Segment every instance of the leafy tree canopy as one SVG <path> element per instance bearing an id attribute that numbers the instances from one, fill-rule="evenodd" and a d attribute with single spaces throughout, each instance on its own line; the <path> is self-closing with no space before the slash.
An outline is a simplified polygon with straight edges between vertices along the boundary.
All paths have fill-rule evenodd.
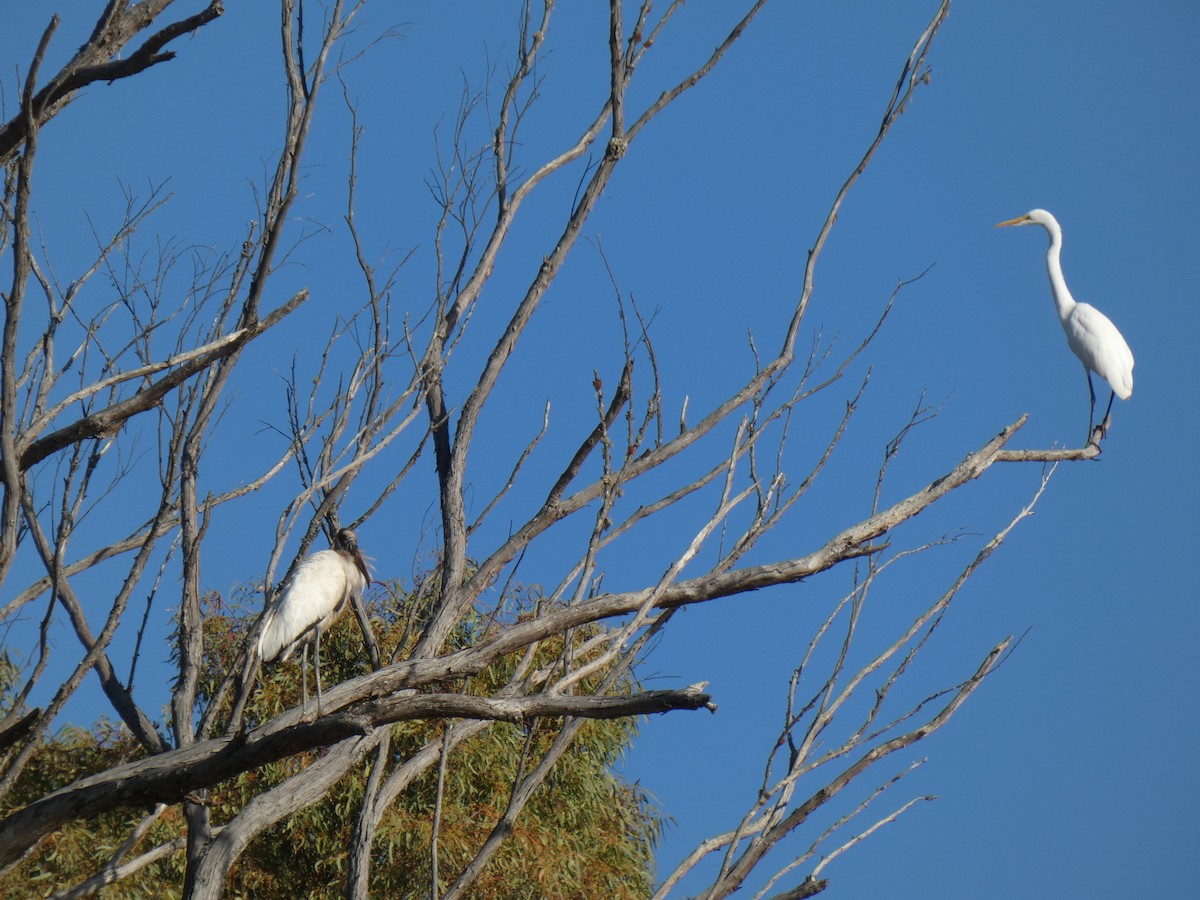
<path id="1" fill-rule="evenodd" d="M 663 822 L 649 795 L 615 775 L 611 766 L 636 735 L 636 719 L 590 720 L 515 824 L 511 835 L 475 886 L 473 895 L 642 897 L 650 892 L 653 848 Z M 545 754 L 558 729 L 556 722 L 539 719 L 527 728 L 493 722 L 451 750 L 440 784 L 437 766 L 417 778 L 385 815 L 374 846 L 372 894 L 392 897 L 427 896 L 432 875 L 431 849 L 436 818 L 440 883 L 447 884 L 472 857 L 506 807 L 517 771 Z M 348 848 L 370 769 L 363 766 L 322 799 L 254 839 L 232 871 L 228 889 L 232 897 L 343 897 Z M 72 824 L 50 837 L 0 881 L 0 896 L 22 896 L 88 877 L 112 859 L 147 810 L 127 809 Z M 125 729 L 103 718 L 89 729 L 67 727 L 45 740 L 0 815 L 85 776 L 140 755 L 137 745 Z M 166 846 L 172 850 L 106 890 L 105 898 L 180 896 L 184 873 L 185 822 L 179 807 L 163 807 L 141 835 L 142 848 Z M 248 589 L 229 599 L 213 592 L 205 597 L 206 654 L 199 707 L 203 707 L 230 668 L 254 618 L 256 595 Z M 403 654 L 434 594 L 433 575 L 406 592 L 394 581 L 372 588 L 365 605 L 383 656 Z M 262 767 L 218 786 L 204 797 L 216 829 L 254 798 L 313 762 L 318 754 L 308 753 Z M 323 671 L 327 685 L 367 672 L 371 664 L 356 617 L 346 614 L 322 640 Z M 249 723 L 263 721 L 300 702 L 301 663 L 298 656 L 267 668 L 245 714 Z M 454 723 L 406 721 L 391 727 L 392 764 L 401 763 Z M 457 689 L 490 697 L 507 684 L 522 659 L 507 656 Z M 461 624 L 455 643 L 475 642 L 501 624 L 498 616 L 477 610 Z M 535 589 L 520 589 L 507 598 L 508 617 L 528 617 L 541 599 Z M 535 650 L 532 669 L 561 655 L 562 641 L 557 636 Z M 12 706 L 13 664 L 0 667 L 5 712 Z M 571 637 L 585 663 L 590 628 L 580 628 Z M 125 861 L 138 857 L 138 846 L 122 854 Z"/>

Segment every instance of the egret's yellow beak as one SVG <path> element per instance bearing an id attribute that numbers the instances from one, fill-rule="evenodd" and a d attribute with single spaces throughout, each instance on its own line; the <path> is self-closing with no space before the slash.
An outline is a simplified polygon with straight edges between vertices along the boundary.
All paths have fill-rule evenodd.
<path id="1" fill-rule="evenodd" d="M 1023 216 L 998 223 L 995 227 L 1001 227 L 1017 225 L 1028 224 L 1029 220 L 1028 215 L 1023 215 Z"/>

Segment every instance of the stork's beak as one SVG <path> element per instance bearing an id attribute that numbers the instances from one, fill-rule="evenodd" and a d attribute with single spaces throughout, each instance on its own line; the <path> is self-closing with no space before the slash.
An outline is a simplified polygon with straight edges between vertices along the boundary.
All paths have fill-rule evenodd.
<path id="1" fill-rule="evenodd" d="M 364 557 L 355 545 L 353 553 L 355 563 L 368 585 L 371 583 L 371 577 L 369 569 Z"/>
<path id="2" fill-rule="evenodd" d="M 1001 227 L 1019 225 L 1028 224 L 1029 220 L 1028 215 L 1023 215 L 1023 216 L 997 223 L 996 227 Z"/>

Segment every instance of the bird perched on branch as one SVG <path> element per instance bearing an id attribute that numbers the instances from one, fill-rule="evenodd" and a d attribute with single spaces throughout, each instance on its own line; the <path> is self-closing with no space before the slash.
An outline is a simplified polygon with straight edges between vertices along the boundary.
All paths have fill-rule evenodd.
<path id="1" fill-rule="evenodd" d="M 1111 389 L 1109 404 L 1098 428 L 1100 440 L 1106 435 L 1114 396 L 1126 400 L 1132 395 L 1134 358 L 1126 341 L 1108 317 L 1091 305 L 1075 301 L 1066 285 L 1061 266 L 1062 229 L 1053 215 L 1042 209 L 1034 209 L 1022 216 L 999 223 L 996 227 L 1020 225 L 1041 225 L 1047 232 L 1050 240 L 1046 261 L 1053 299 L 1070 348 L 1083 364 L 1087 378 L 1090 400 L 1087 443 L 1099 445 L 1093 429 L 1095 397 L 1091 376 L 1092 371 L 1107 381 Z"/>
<path id="2" fill-rule="evenodd" d="M 316 674 L 318 717 L 321 710 L 320 638 L 348 605 L 360 596 L 370 580 L 368 569 L 352 529 L 341 529 L 334 536 L 330 549 L 314 553 L 303 560 L 266 610 L 257 646 L 259 656 L 264 663 L 276 660 L 286 661 L 298 647 L 302 647 L 302 707 L 306 715 L 307 693 L 307 663 L 308 645 L 313 643 Z"/>

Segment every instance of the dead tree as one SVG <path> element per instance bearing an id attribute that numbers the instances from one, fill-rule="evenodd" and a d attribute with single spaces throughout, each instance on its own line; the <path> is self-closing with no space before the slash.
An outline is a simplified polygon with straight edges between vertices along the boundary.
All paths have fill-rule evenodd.
<path id="1" fill-rule="evenodd" d="M 753 593 L 841 567 L 859 567 L 854 591 L 833 605 L 790 686 L 784 724 L 744 818 L 707 841 L 660 886 L 662 897 L 708 853 L 723 859 L 706 896 L 726 896 L 834 795 L 944 724 L 1012 648 L 1003 638 L 961 679 L 895 714 L 886 701 L 930 638 L 959 588 L 1032 506 L 1025 506 L 885 649 L 851 663 L 856 626 L 877 577 L 915 547 L 894 547 L 895 530 L 1001 463 L 1091 459 L 1099 450 L 1012 450 L 1023 419 L 1006 425 L 907 497 L 858 517 L 829 518 L 825 540 L 769 562 L 746 558 L 795 509 L 834 455 L 868 382 L 846 388 L 847 376 L 885 322 L 891 299 L 851 352 L 801 351 L 817 267 L 844 200 L 926 80 L 929 52 L 950 7 L 944 0 L 898 65 L 882 117 L 808 244 L 798 294 L 779 323 L 777 346 L 708 407 L 669 413 L 650 318 L 613 282 L 624 337 L 620 365 L 597 370 L 590 391 L 591 421 L 564 452 L 541 453 L 553 423 L 549 405 L 495 494 L 473 505 L 470 467 L 497 464 L 483 425 L 512 356 L 539 352 L 531 327 L 614 174 L 664 112 L 720 67 L 766 2 L 751 2 L 680 81 L 642 85 L 639 70 L 681 15 L 681 4 L 610 3 L 607 82 L 565 145 L 530 148 L 517 134 L 537 101 L 541 59 L 555 32 L 555 4 L 525 7 L 506 75 L 484 95 L 468 93 L 428 180 L 439 211 L 432 244 L 437 288 L 417 306 L 402 306 L 394 269 L 374 265 L 357 221 L 359 124 L 348 83 L 346 42 L 365 0 L 307 10 L 301 0 L 281 0 L 280 46 L 286 97 L 284 131 L 252 227 L 197 264 L 184 298 L 171 274 L 183 256 L 166 247 L 150 270 L 130 246 L 168 197 L 131 195 L 121 223 L 65 286 L 34 231 L 37 153 L 48 121 L 94 99 L 80 89 L 135 76 L 171 59 L 182 35 L 216 35 L 222 3 L 168 24 L 169 0 L 111 0 L 85 45 L 52 77 L 41 71 L 58 19 L 31 50 L 16 114 L 0 128 L 0 159 L 6 166 L 1 250 L 9 268 L 0 374 L 0 618 L 31 623 L 28 662 L 1 727 L 0 795 L 9 793 L 68 701 L 96 676 L 114 715 L 138 742 L 142 754 L 11 811 L 0 823 L 0 865 L 12 866 L 62 825 L 118 808 L 182 804 L 187 835 L 115 864 L 78 888 L 90 891 L 166 853 L 186 852 L 188 897 L 219 897 L 242 850 L 266 828 L 318 800 L 354 767 L 373 767 L 349 852 L 348 896 L 368 897 L 372 845 L 384 811 L 423 773 L 454 762 L 454 748 L 484 730 L 551 718 L 559 731 L 550 751 L 515 776 L 509 804 L 469 865 L 446 878 L 445 898 L 466 893 L 587 719 L 716 708 L 702 682 L 677 690 L 618 691 L 646 646 L 680 607 L 735 598 L 753 615 Z M 292 484 L 274 511 L 275 545 L 260 577 L 269 598 L 322 531 L 354 526 L 382 568 L 416 553 L 370 532 L 404 486 L 432 475 L 438 595 L 404 655 L 382 656 L 363 615 L 371 671 L 325 689 L 319 719 L 292 708 L 265 722 L 244 716 L 257 676 L 253 627 L 237 668 L 212 692 L 200 692 L 209 524 L 269 485 Z M 217 490 L 201 477 L 213 448 L 235 440 L 218 426 L 248 348 L 309 298 L 275 288 L 282 259 L 304 251 L 296 210 L 308 137 L 339 80 L 353 121 L 344 222 L 358 276 L 351 313 L 329 314 L 327 343 L 309 348 L 314 364 L 294 367 L 276 428 L 286 439 L 276 459 Z M 140 615 L 132 600 L 165 594 L 178 611 L 170 718 L 162 721 L 141 706 L 132 686 L 139 651 L 116 653 L 113 634 Z M 492 626 L 467 646 L 449 646 L 448 637 L 554 528 L 584 522 L 574 554 L 534 577 L 548 587 L 536 611 Z M 517 296 L 483 296 L 531 197 L 558 179 L 579 187 Z M 660 577 L 631 590 L 603 589 L 607 561 L 684 502 L 708 504 L 674 558 L 663 558 Z M 321 757 L 214 828 L 204 792 L 234 775 L 320 747 Z M 825 864 L 910 806 L 910 800 L 828 852 L 834 827 L 814 835 L 809 849 L 770 878 L 797 881 L 782 897 L 818 893 Z M 414 719 L 446 721 L 444 736 L 399 765 L 388 754 L 389 725 Z M 90 625 L 80 586 L 96 571 L 119 572 L 102 627 Z M 507 657 L 519 660 L 506 688 L 489 697 L 466 694 L 462 680 Z M 483 304 L 507 304 L 480 351 L 463 346 L 465 331 Z M 786 440 L 799 421 L 824 447 L 798 477 Z M 567 640 L 554 664 L 534 663 L 538 646 L 587 625 L 599 628 L 582 651 Z M 845 414 L 828 423 L 809 416 L 810 399 L 845 390 Z M 834 732 L 834 715 L 865 690 L 876 695 L 853 729 Z M 837 648 L 815 691 L 801 692 L 818 646 Z M 117 511 L 101 536 L 81 525 L 95 506 Z M 49 622 L 67 621 L 78 646 L 55 646 Z M 885 467 L 925 409 L 886 445 Z M 116 297 L 96 287 L 101 275 L 119 287 Z M 864 813 L 883 787 L 836 825 Z M 201 40 L 178 52 L 210 52 Z"/>

